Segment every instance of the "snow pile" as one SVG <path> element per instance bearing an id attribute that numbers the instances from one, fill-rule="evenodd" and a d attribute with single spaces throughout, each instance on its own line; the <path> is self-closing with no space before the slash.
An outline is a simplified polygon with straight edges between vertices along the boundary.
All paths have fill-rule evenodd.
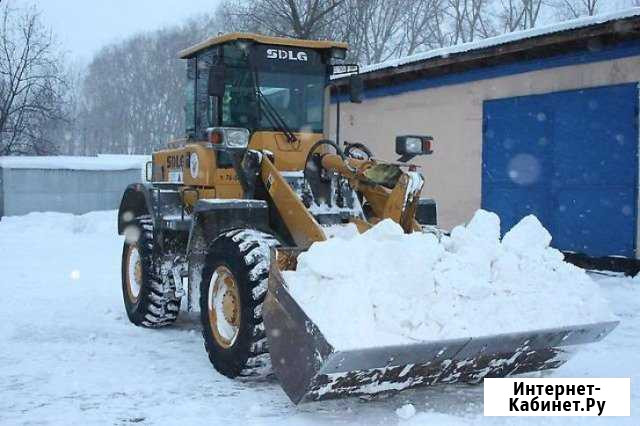
<path id="1" fill-rule="evenodd" d="M 552 238 L 535 216 L 527 216 L 500 240 L 500 223 L 497 215 L 479 209 L 467 226 L 459 226 L 439 241 L 435 235 L 423 233 L 404 234 L 400 226 L 390 220 L 384 220 L 365 233 L 313 244 L 308 251 L 300 255 L 297 270 L 283 273 L 291 294 L 334 347 L 343 349 L 467 337 L 588 323 L 611 319 L 612 315 L 596 283 L 582 270 L 563 261 L 563 254 L 549 246 Z"/>

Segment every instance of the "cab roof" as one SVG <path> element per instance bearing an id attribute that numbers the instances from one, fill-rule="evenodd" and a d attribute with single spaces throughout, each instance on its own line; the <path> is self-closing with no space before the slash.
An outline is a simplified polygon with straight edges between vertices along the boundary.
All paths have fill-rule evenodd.
<path id="1" fill-rule="evenodd" d="M 324 49 L 337 48 L 348 49 L 347 43 L 328 40 L 309 40 L 269 36 L 251 33 L 234 32 L 210 38 L 199 43 L 193 46 L 180 51 L 179 58 L 186 59 L 193 57 L 197 53 L 210 47 L 232 41 L 239 40 L 247 40 L 262 44 L 267 44 L 298 47 L 317 49 Z"/>

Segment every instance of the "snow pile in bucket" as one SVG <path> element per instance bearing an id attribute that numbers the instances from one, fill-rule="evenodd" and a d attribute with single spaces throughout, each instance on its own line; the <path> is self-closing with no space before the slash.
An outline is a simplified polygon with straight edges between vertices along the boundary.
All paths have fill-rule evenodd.
<path id="1" fill-rule="evenodd" d="M 563 261 L 563 254 L 550 247 L 551 237 L 535 216 L 527 216 L 500 239 L 500 223 L 497 215 L 479 209 L 467 226 L 459 226 L 439 241 L 435 235 L 424 233 L 404 234 L 400 226 L 391 220 L 382 221 L 366 233 L 313 244 L 308 251 L 299 256 L 297 270 L 284 272 L 284 278 L 293 297 L 320 329 L 331 344 L 340 349 L 400 344 L 422 341 L 469 337 L 588 323 L 612 319 L 612 315 L 596 283 L 582 270 Z"/>

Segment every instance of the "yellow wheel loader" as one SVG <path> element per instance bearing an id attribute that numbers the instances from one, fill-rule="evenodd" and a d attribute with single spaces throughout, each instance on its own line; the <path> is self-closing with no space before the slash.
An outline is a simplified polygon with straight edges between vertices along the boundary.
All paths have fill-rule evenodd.
<path id="1" fill-rule="evenodd" d="M 354 223 L 360 233 L 388 217 L 400 224 L 405 232 L 428 232 L 435 223 L 435 203 L 420 198 L 424 179 L 409 162 L 413 156 L 431 153 L 431 137 L 410 134 L 396 138 L 397 163 L 375 160 L 364 144 L 339 144 L 325 138 L 325 124 L 333 73 L 357 71 L 357 66 L 344 63 L 347 46 L 338 42 L 301 40 L 236 33 L 213 38 L 179 53 L 187 61 L 186 138 L 169 142 L 168 148 L 154 153 L 147 170 L 147 183 L 128 186 L 119 209 L 118 232 L 126 236 L 122 256 L 123 297 L 128 317 L 134 324 L 147 327 L 169 326 L 176 319 L 181 308 L 200 312 L 205 348 L 215 369 L 229 377 L 257 374 L 270 367 L 294 403 L 346 395 L 361 395 L 437 383 L 466 382 L 557 367 L 564 362 L 571 346 L 601 339 L 617 325 L 611 322 L 499 335 L 344 351 L 336 350 L 288 292 L 282 271 L 295 269 L 297 256 L 315 242 L 324 241 L 334 228 Z M 352 76 L 347 92 L 355 103 L 363 90 L 361 80 Z"/>

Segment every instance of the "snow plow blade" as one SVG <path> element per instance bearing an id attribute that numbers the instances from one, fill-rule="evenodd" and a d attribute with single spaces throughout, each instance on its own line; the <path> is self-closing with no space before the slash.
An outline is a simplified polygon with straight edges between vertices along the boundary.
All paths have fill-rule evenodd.
<path id="1" fill-rule="evenodd" d="M 277 248 L 272 251 L 268 290 L 263 307 L 263 315 L 273 369 L 285 392 L 294 403 L 350 396 L 369 395 L 440 383 L 476 383 L 487 377 L 502 377 L 529 372 L 555 368 L 563 364 L 571 354 L 571 346 L 599 341 L 617 327 L 618 321 L 588 324 L 479 337 L 424 342 L 406 345 L 343 350 L 336 349 L 325 339 L 322 333 L 291 296 L 288 292 L 281 271 L 297 269 L 297 257 L 301 250 L 293 248 Z"/>

